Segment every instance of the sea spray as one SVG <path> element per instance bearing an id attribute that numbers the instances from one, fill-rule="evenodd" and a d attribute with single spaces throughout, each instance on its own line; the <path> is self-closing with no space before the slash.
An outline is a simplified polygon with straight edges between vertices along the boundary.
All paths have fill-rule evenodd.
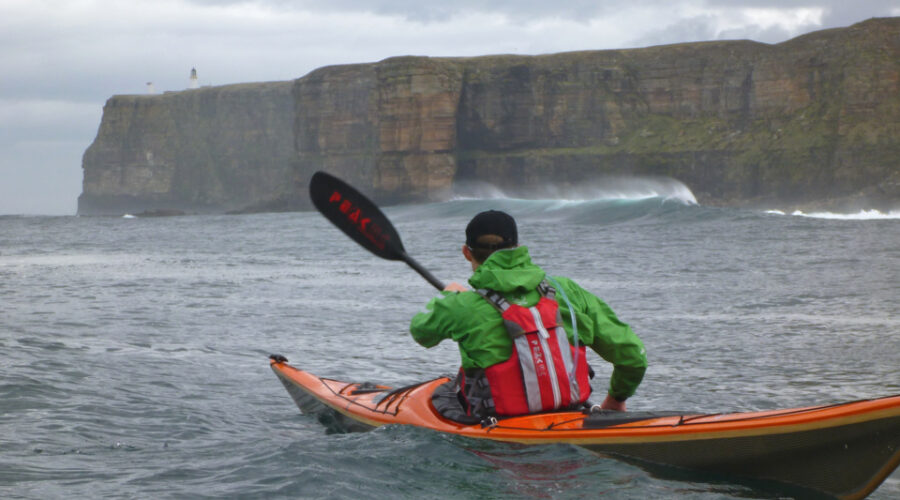
<path id="1" fill-rule="evenodd" d="M 461 183 L 454 188 L 454 199 L 511 199 L 580 201 L 603 200 L 638 200 L 656 198 L 677 201 L 687 204 L 697 204 L 696 197 L 686 185 L 677 180 L 664 177 L 608 177 L 577 185 L 550 183 L 538 187 L 518 188 L 501 188 L 488 183 L 476 182 Z"/>

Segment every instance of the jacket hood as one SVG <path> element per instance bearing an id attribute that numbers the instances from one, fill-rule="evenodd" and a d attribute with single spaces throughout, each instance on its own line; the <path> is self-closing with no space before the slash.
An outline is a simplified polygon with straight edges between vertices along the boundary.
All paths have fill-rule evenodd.
<path id="1" fill-rule="evenodd" d="M 468 281 L 476 289 L 486 288 L 503 293 L 516 292 L 524 292 L 534 290 L 545 277 L 545 272 L 539 267 L 532 263 L 526 246 L 521 246 L 514 248 L 495 251 L 483 264 L 478 267 Z"/>

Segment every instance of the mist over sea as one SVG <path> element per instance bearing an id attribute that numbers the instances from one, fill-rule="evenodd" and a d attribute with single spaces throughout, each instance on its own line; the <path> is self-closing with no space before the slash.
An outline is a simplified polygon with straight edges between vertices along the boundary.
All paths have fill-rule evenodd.
<path id="1" fill-rule="evenodd" d="M 316 418 L 302 415 L 269 368 L 267 355 L 280 352 L 299 368 L 333 378 L 403 385 L 456 371 L 458 352 L 450 343 L 426 351 L 408 336 L 408 321 L 436 291 L 402 263 L 380 260 L 355 244 L 315 212 L 158 218 L 0 216 L 0 498 L 512 498 L 770 498 L 772 493 L 713 479 L 659 477 L 638 467 L 567 445 L 531 447 L 469 440 L 414 428 L 386 427 L 367 433 L 331 434 Z M 386 208 L 408 252 L 442 280 L 465 282 L 470 271 L 460 252 L 465 224 L 478 211 L 494 208 L 510 211 L 519 221 L 520 240 L 549 274 L 570 276 L 608 302 L 645 342 L 651 366 L 629 409 L 723 412 L 817 405 L 900 393 L 900 213 L 788 214 L 698 206 L 685 188 L 647 184 L 620 190 L 588 190 L 564 199 L 516 199 L 505 193 L 477 192 L 448 202 Z M 900 498 L 900 472 L 896 471 L 870 498 Z M 602 394 L 611 369 L 591 352 L 595 390 Z"/>

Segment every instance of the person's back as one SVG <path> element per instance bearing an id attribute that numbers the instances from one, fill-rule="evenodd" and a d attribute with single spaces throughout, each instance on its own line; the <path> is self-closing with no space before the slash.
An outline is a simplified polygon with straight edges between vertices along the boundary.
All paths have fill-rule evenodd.
<path id="1" fill-rule="evenodd" d="M 446 338 L 458 342 L 462 361 L 460 384 L 476 412 L 503 415 L 539 411 L 580 403 L 590 391 L 583 346 L 587 345 L 614 366 L 607 397 L 602 406 L 609 409 L 625 410 L 624 400 L 633 394 L 642 379 L 647 363 L 642 343 L 626 324 L 620 322 L 606 304 L 567 278 L 548 278 L 541 268 L 532 263 L 526 247 L 517 246 L 517 230 L 513 218 L 501 212 L 489 211 L 477 215 L 468 225 L 463 253 L 475 272 L 469 280 L 475 292 L 453 282 L 419 314 L 412 319 L 411 332 L 416 342 L 430 348 Z M 570 349 L 556 348 L 554 338 L 568 339 Z M 544 405 L 534 405 L 543 393 Z M 511 309 L 509 313 L 502 312 L 503 302 Z M 551 391 L 556 403 L 547 403 Z M 556 368 L 555 372 L 544 370 L 545 366 Z"/>

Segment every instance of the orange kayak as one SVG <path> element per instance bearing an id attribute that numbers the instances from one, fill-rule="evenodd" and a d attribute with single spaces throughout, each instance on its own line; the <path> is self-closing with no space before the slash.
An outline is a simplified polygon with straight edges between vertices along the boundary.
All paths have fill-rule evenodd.
<path id="1" fill-rule="evenodd" d="M 741 479 L 771 481 L 814 494 L 850 499 L 863 498 L 876 489 L 900 464 L 900 395 L 833 405 L 729 414 L 695 414 L 675 412 L 609 412 L 569 411 L 537 414 L 466 424 L 451 420 L 438 411 L 432 398 L 450 380 L 445 377 L 398 389 L 366 383 L 350 383 L 319 377 L 289 365 L 284 357 L 272 355 L 271 367 L 303 413 L 335 418 L 345 430 L 366 430 L 387 424 L 411 425 L 472 438 L 528 444 L 568 443 L 635 463 L 699 471 Z"/>

